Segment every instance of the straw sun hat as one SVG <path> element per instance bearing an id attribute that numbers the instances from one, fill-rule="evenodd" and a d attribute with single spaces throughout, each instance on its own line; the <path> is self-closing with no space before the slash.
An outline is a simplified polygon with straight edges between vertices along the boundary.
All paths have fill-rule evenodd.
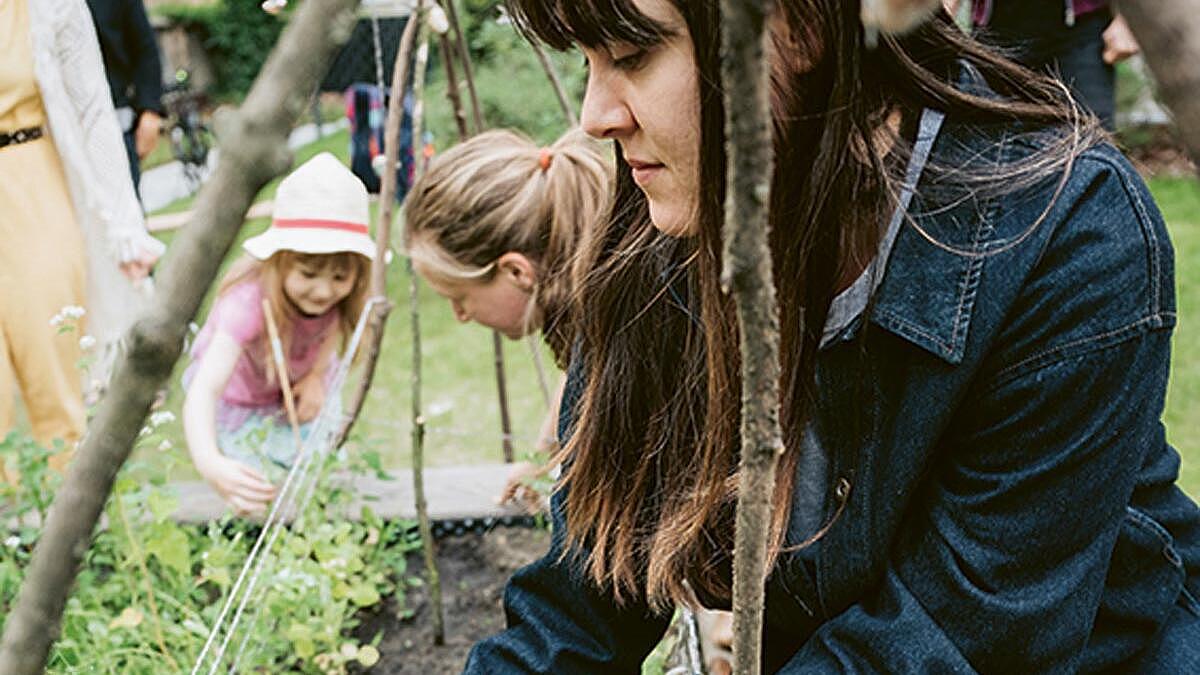
<path id="1" fill-rule="evenodd" d="M 353 252 L 374 260 L 376 248 L 368 230 L 369 212 L 367 191 L 361 181 L 333 155 L 327 152 L 313 157 L 281 181 L 276 194 L 272 224 L 264 233 L 246 240 L 242 246 L 251 256 L 264 261 L 275 253 L 284 250 L 313 254 Z"/>

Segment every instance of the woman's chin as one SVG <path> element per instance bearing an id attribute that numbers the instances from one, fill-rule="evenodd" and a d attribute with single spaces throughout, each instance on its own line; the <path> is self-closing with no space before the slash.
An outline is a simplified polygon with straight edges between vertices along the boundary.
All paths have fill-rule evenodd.
<path id="1" fill-rule="evenodd" d="M 682 237 L 691 236 L 695 231 L 695 223 L 694 210 L 681 208 L 674 204 L 665 204 L 656 200 L 649 200 L 649 207 L 650 218 L 655 228 L 665 235 L 672 237 Z"/>

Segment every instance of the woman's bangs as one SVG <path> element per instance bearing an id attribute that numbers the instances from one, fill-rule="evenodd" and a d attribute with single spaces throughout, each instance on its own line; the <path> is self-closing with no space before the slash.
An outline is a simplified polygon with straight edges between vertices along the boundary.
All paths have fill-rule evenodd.
<path id="1" fill-rule="evenodd" d="M 649 47 L 659 43 L 672 33 L 669 29 L 641 12 L 631 0 L 508 0 L 506 4 L 510 15 L 518 29 L 531 40 L 540 40 L 555 49 L 566 50 L 576 45 L 592 48 L 621 43 L 642 47 Z"/>

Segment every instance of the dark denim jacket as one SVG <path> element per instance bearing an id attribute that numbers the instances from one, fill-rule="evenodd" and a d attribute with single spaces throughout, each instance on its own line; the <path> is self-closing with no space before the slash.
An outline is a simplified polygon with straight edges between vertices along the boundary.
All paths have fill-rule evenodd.
<path id="1" fill-rule="evenodd" d="M 829 457 L 828 533 L 804 550 L 784 554 L 767 581 L 764 672 L 1058 672 L 1063 671 L 1200 672 L 1200 509 L 1175 486 L 1180 460 L 1165 438 L 1161 419 L 1175 312 L 1172 251 L 1164 224 L 1140 178 L 1116 150 L 1104 144 L 1082 153 L 1044 220 L 1034 228 L 1060 181 L 1056 178 L 1000 198 L 939 194 L 936 176 L 926 175 L 898 237 L 865 326 L 860 320 L 821 352 L 816 370 L 821 398 L 814 422 Z M 550 555 L 515 574 L 505 596 L 509 630 L 475 646 L 466 668 L 468 673 L 636 673 L 668 622 L 635 602 L 619 609 L 568 565 L 555 562 L 562 541 L 561 492 L 553 500 L 555 532 Z M 960 126 L 949 119 L 934 149 L 934 163 L 949 167 L 1010 160 L 1031 148 L 1002 130 Z M 568 433 L 581 378 L 570 374 L 561 429 Z"/>

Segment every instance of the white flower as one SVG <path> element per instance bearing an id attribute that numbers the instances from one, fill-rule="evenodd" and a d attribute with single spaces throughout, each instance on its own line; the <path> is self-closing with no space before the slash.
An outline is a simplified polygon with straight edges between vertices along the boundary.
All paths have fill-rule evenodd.
<path id="1" fill-rule="evenodd" d="M 86 350 L 90 349 L 96 345 L 96 340 L 93 336 L 89 335 L 84 335 L 80 338 L 79 343 L 81 350 Z"/>
<path id="2" fill-rule="evenodd" d="M 159 444 L 158 449 L 160 451 L 164 451 L 170 450 L 173 446 L 169 439 L 165 439 Z"/>
<path id="3" fill-rule="evenodd" d="M 199 325 L 195 322 L 190 322 L 188 326 L 189 332 L 194 335 L 198 333 L 200 329 Z"/>
<path id="4" fill-rule="evenodd" d="M 150 415 L 149 423 L 152 428 L 156 428 L 164 424 L 170 423 L 175 420 L 174 414 L 168 411 L 158 411 Z"/>
<path id="5" fill-rule="evenodd" d="M 5 546 L 9 548 L 14 549 L 18 547 L 21 543 L 20 537 L 14 535 L 7 538 L 4 542 Z"/>
<path id="6" fill-rule="evenodd" d="M 54 316 L 50 319 L 49 323 L 51 327 L 58 327 L 63 324 L 68 320 L 77 320 L 81 318 L 87 313 L 83 307 L 74 305 L 69 305 L 64 307 Z"/>

